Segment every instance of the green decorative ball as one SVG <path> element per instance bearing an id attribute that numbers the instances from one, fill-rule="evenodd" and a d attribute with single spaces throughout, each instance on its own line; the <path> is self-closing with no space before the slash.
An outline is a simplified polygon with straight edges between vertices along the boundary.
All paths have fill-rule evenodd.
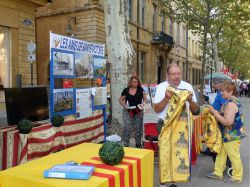
<path id="1" fill-rule="evenodd" d="M 102 146 L 99 151 L 99 155 L 101 159 L 105 164 L 112 165 L 116 165 L 120 163 L 120 161 L 121 163 L 125 153 L 124 152 L 123 146 L 121 146 L 118 142 L 114 142 L 106 141 Z"/>
<path id="2" fill-rule="evenodd" d="M 63 125 L 64 121 L 64 116 L 60 115 L 56 115 L 52 117 L 52 125 L 56 127 L 61 127 L 59 126 Z"/>
<path id="3" fill-rule="evenodd" d="M 17 129 L 19 130 L 19 133 L 25 134 L 29 134 L 31 132 L 33 125 L 32 127 L 32 123 L 31 121 L 26 119 L 23 119 L 19 121 L 17 125 Z"/>

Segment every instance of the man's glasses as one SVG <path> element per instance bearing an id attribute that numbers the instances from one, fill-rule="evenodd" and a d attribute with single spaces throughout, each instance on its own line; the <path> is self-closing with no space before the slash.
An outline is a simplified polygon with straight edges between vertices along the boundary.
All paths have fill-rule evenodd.
<path id="1" fill-rule="evenodd" d="M 170 73 L 167 75 L 176 76 L 180 76 L 182 74 L 180 73 Z"/>

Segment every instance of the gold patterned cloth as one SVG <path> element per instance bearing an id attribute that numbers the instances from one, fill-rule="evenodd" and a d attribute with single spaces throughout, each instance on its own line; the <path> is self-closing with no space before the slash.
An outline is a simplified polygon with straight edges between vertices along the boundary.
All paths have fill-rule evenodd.
<path id="1" fill-rule="evenodd" d="M 188 108 L 189 107 L 185 107 L 185 102 L 190 94 L 190 92 L 186 90 L 178 90 L 171 87 L 166 88 L 171 91 L 173 94 L 169 102 L 169 107 L 167 111 L 166 117 L 164 121 L 164 125 L 159 136 L 159 165 L 160 181 L 161 183 L 172 182 L 182 182 L 190 180 L 190 159 L 192 128 L 192 115 Z"/>
<path id="2" fill-rule="evenodd" d="M 222 135 L 218 126 L 218 124 L 215 118 L 211 112 L 210 113 L 209 108 L 208 106 L 204 106 L 203 108 L 202 106 L 201 112 L 202 120 L 203 132 L 202 136 L 200 138 L 201 141 L 205 143 L 208 148 L 213 152 L 218 153 L 221 151 L 222 143 Z"/>

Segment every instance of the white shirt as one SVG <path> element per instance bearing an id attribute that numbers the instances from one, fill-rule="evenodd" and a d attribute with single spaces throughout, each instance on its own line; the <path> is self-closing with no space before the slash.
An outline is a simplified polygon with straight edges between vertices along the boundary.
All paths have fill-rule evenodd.
<path id="1" fill-rule="evenodd" d="M 156 89 L 156 94 L 154 99 L 154 103 L 158 103 L 162 101 L 164 99 L 166 90 L 169 85 L 168 81 L 166 81 L 164 82 L 159 84 Z M 181 81 L 178 87 L 176 88 L 179 89 L 185 89 L 189 91 L 192 91 L 193 93 L 193 101 L 196 102 L 197 102 L 197 100 L 192 86 L 188 83 L 184 81 Z M 161 112 L 157 113 L 158 117 L 159 118 L 163 120 L 165 119 L 167 110 L 169 106 L 169 103 L 168 103 L 165 108 Z"/>

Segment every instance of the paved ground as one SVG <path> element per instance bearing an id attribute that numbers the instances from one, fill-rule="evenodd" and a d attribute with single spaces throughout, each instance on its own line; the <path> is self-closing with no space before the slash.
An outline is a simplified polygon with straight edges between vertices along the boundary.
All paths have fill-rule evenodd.
<path id="1" fill-rule="evenodd" d="M 207 173 L 213 171 L 213 167 L 214 165 L 211 157 L 207 156 L 203 156 L 201 155 L 198 157 L 197 162 L 192 168 L 192 178 L 191 182 L 185 183 L 177 183 L 176 185 L 179 187 L 229 187 L 227 186 L 234 187 L 234 186 L 241 187 L 249 187 L 250 185 L 250 149 L 249 150 L 250 142 L 249 138 L 250 136 L 250 128 L 249 124 L 250 120 L 250 98 L 245 98 L 245 97 L 240 99 L 243 106 L 243 110 L 245 115 L 246 128 L 248 137 L 243 140 L 241 148 L 241 156 L 243 163 L 244 171 L 244 175 L 243 184 L 226 184 L 222 181 L 208 179 L 206 176 Z M 158 187 L 159 185 L 158 170 L 158 165 L 159 164 L 155 163 L 154 185 L 154 187 Z M 225 173 L 225 178 L 229 177 Z M 169 184 L 165 185 L 169 187 Z"/>

